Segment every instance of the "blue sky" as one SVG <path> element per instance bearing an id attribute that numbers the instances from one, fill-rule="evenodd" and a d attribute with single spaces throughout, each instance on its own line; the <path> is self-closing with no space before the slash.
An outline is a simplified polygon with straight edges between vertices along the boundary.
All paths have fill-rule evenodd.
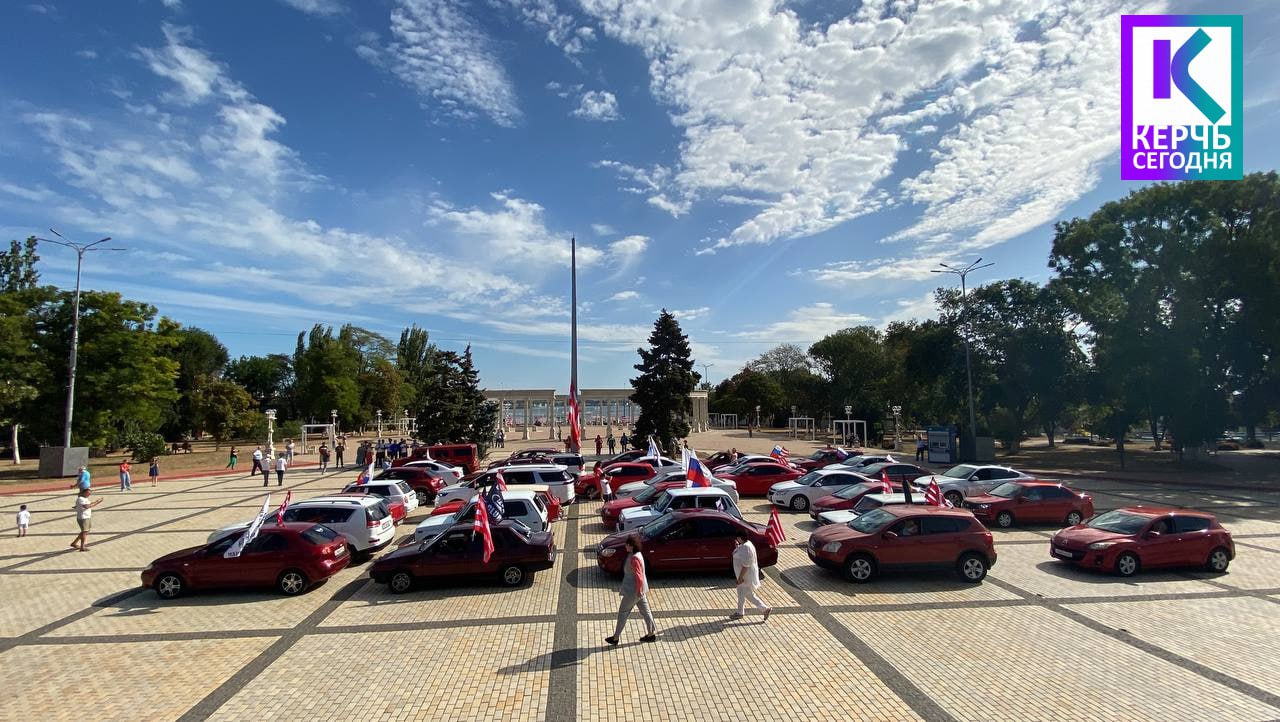
<path id="1" fill-rule="evenodd" d="M 1087 212 L 1135 186 L 1119 180 L 1119 14 L 1127 12 L 1239 12 L 1245 16 L 1245 169 L 1275 169 L 1280 97 L 1280 6 L 1275 3 L 964 1 L 922 3 L 731 0 L 126 0 L 101 2 L 42 1 L 0 7 L 0 37 L 8 59 L 0 80 L 0 228 L 8 239 L 57 230 L 86 241 L 109 234 L 129 251 L 92 257 L 83 283 L 155 304 L 163 315 L 215 332 L 235 355 L 292 351 L 297 332 L 317 323 L 354 323 L 392 336 L 416 322 L 444 347 L 473 346 L 484 383 L 493 387 L 568 387 L 568 237 L 579 239 L 581 382 L 585 388 L 625 385 L 658 307 L 675 309 L 714 382 L 779 342 L 806 344 L 844 326 L 931 315 L 936 263 L 982 256 L 997 263 L 976 282 L 1016 276 L 1044 280 L 1053 221 Z M 70 252 L 43 248 L 45 280 L 69 287 L 75 270 Z"/>

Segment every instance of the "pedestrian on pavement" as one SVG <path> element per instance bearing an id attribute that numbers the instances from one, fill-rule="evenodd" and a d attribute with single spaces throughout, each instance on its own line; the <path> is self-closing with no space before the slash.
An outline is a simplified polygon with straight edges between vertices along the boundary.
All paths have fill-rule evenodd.
<path id="1" fill-rule="evenodd" d="M 358 468 L 363 467 L 367 464 L 367 448 L 365 442 L 360 442 L 357 446 L 355 454 L 355 464 Z"/>
<path id="2" fill-rule="evenodd" d="M 620 446 L 622 451 L 624 452 L 629 450 L 629 444 L 630 440 L 626 432 L 623 432 L 620 439 Z"/>
<path id="3" fill-rule="evenodd" d="M 648 633 L 639 640 L 643 642 L 656 642 L 656 625 L 648 603 L 647 597 L 649 590 L 643 557 L 640 552 L 640 543 L 638 535 L 631 535 L 626 539 L 624 547 L 628 556 L 623 565 L 623 577 L 619 591 L 622 598 L 620 604 L 614 634 L 605 640 L 608 644 L 616 646 L 619 642 L 620 635 L 633 609 L 638 606 Z"/>
<path id="4" fill-rule="evenodd" d="M 603 438 L 598 433 L 595 439 L 596 455 L 599 456 L 602 454 L 603 442 Z"/>
<path id="5" fill-rule="evenodd" d="M 149 476 L 153 487 L 157 485 L 160 472 L 158 457 L 153 457 L 149 466 Z"/>
<path id="6" fill-rule="evenodd" d="M 611 430 L 607 436 L 607 444 L 608 452 L 611 456 L 615 454 L 616 440 Z"/>
<path id="7" fill-rule="evenodd" d="M 277 476 L 277 485 L 282 487 L 285 471 L 288 465 L 288 461 L 285 455 L 281 455 L 276 459 L 275 468 Z"/>
<path id="8" fill-rule="evenodd" d="M 261 471 L 263 467 L 263 452 L 261 446 L 257 446 L 252 455 L 252 459 L 253 465 L 251 471 L 251 475 L 255 474 Z"/>
<path id="9" fill-rule="evenodd" d="M 21 504 L 16 516 L 16 523 L 18 531 L 17 537 L 21 538 L 26 536 L 30 520 L 30 512 L 26 504 Z"/>
<path id="10" fill-rule="evenodd" d="M 322 443 L 319 448 L 318 451 L 320 459 L 320 472 L 323 473 L 327 471 L 330 454 L 330 452 L 326 444 Z"/>
<path id="11" fill-rule="evenodd" d="M 498 448 L 505 448 L 505 434 L 503 430 L 499 429 L 496 436 L 497 440 L 497 444 Z"/>
<path id="12" fill-rule="evenodd" d="M 289 464 L 291 464 L 293 460 L 294 456 L 294 443 L 291 439 L 287 439 L 286 449 L 286 453 L 285 455 Z"/>
<path id="13" fill-rule="evenodd" d="M 340 469 L 344 467 L 345 440 L 341 440 L 336 445 L 334 450 L 335 454 L 335 460 L 336 466 Z"/>
<path id="14" fill-rule="evenodd" d="M 386 452 L 385 447 L 381 444 L 379 444 L 375 455 L 376 467 L 380 469 L 384 468 L 384 464 L 386 457 Z"/>
<path id="15" fill-rule="evenodd" d="M 927 449 L 927 444 L 925 439 L 918 431 L 916 434 L 916 441 L 915 462 L 922 462 L 925 460 L 925 456 Z"/>
<path id="16" fill-rule="evenodd" d="M 91 474 L 86 466 L 80 466 L 78 472 L 77 481 L 72 484 L 70 488 L 77 488 L 80 490 L 90 489 L 91 485 Z"/>
<path id="17" fill-rule="evenodd" d="M 732 565 L 736 580 L 737 600 L 737 609 L 729 618 L 735 620 L 743 618 L 745 610 L 745 603 L 749 600 L 758 609 L 763 610 L 763 617 L 766 622 L 773 609 L 762 601 L 757 593 L 760 582 L 760 573 L 757 552 L 753 544 L 743 532 L 737 532 L 734 539 L 735 549 L 732 555 Z"/>
<path id="18" fill-rule="evenodd" d="M 75 503 L 76 518 L 80 531 L 69 547 L 83 552 L 88 550 L 86 546 L 87 538 L 91 525 L 92 509 L 101 503 L 102 499 L 90 501 L 91 490 L 87 487 L 80 490 Z"/>
<path id="19" fill-rule="evenodd" d="M 749 422 L 748 427 L 748 434 L 749 438 L 753 438 L 753 427 Z"/>
<path id="20" fill-rule="evenodd" d="M 265 487 L 269 485 L 270 472 L 273 460 L 272 454 L 268 451 L 261 464 L 261 472 L 263 476 L 263 486 Z"/>
<path id="21" fill-rule="evenodd" d="M 120 492 L 132 491 L 131 480 L 131 465 L 128 458 L 124 458 L 119 465 Z"/>
<path id="22" fill-rule="evenodd" d="M 233 445 L 230 449 L 228 463 L 225 468 L 228 469 L 235 470 L 238 460 L 238 449 Z"/>

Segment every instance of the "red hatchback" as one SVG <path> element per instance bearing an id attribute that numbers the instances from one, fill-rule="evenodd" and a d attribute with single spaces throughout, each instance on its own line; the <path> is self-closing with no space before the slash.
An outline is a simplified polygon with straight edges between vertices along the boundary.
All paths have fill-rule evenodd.
<path id="1" fill-rule="evenodd" d="M 556 548 L 550 532 L 539 532 L 526 535 L 513 521 L 505 520 L 491 526 L 494 549 L 489 561 L 484 561 L 483 539 L 473 531 L 470 522 L 455 525 L 435 538 L 417 545 L 407 545 L 376 560 L 370 567 L 370 575 L 375 582 L 387 584 L 393 593 L 402 593 L 410 590 L 417 581 L 430 578 L 465 577 L 497 577 L 506 586 L 519 586 L 534 572 L 551 568 L 554 563 Z"/>
<path id="2" fill-rule="evenodd" d="M 697 510 L 662 515 L 636 532 L 620 532 L 607 537 L 597 546 L 597 561 L 600 568 L 610 574 L 621 575 L 626 554 L 623 548 L 626 539 L 632 534 L 639 534 L 641 541 L 641 550 L 648 570 L 654 572 L 722 572 L 732 570 L 732 554 L 735 548 L 734 534 L 744 532 L 756 548 L 760 567 L 773 566 L 777 561 L 777 548 L 769 539 L 764 526 L 741 520 L 719 511 Z"/>
<path id="3" fill-rule="evenodd" d="M 141 573 L 141 585 L 155 590 L 163 599 L 173 599 L 188 591 L 221 588 L 274 587 L 285 595 L 296 595 L 335 574 L 351 562 L 351 550 L 344 537 L 325 526 L 309 522 L 288 522 L 278 525 L 273 522 L 262 525 L 258 537 L 244 547 L 240 557 L 226 558 L 225 553 L 244 531 L 233 533 L 207 545 L 185 549 L 163 556 L 149 564 Z"/>
<path id="4" fill-rule="evenodd" d="M 810 471 L 824 468 L 829 465 L 839 463 L 848 458 L 848 454 L 834 449 L 821 449 L 811 454 L 807 457 L 792 461 L 797 466 L 806 471 Z"/>
<path id="5" fill-rule="evenodd" d="M 776 483 L 794 480 L 808 472 L 792 467 L 772 462 L 750 464 L 737 473 L 727 474 L 716 474 L 717 478 L 734 481 L 738 492 L 740 496 L 766 496 L 771 486 Z"/>
<path id="6" fill-rule="evenodd" d="M 1106 512 L 1085 523 L 1060 530 L 1051 540 L 1050 555 L 1056 559 L 1084 568 L 1112 571 L 1123 577 L 1133 576 L 1143 567 L 1202 567 L 1214 572 L 1225 572 L 1235 555 L 1235 547 L 1230 533 L 1220 525 L 1212 514 L 1190 510 L 1143 507 L 1139 506 Z"/>
<path id="7" fill-rule="evenodd" d="M 882 570 L 894 568 L 953 568 L 963 581 L 980 583 L 997 560 L 992 535 L 969 511 L 915 504 L 884 506 L 866 512 L 847 524 L 834 524 L 821 527 L 810 536 L 807 553 L 813 562 L 823 567 L 842 571 L 852 581 L 860 583 L 871 581 Z"/>
<path id="8" fill-rule="evenodd" d="M 835 493 L 820 498 L 811 505 L 810 517 L 816 521 L 821 513 L 831 511 L 853 509 L 862 498 L 868 494 L 885 493 L 903 493 L 900 485 L 890 484 L 890 491 L 886 492 L 882 481 L 868 481 L 844 487 Z"/>
<path id="9" fill-rule="evenodd" d="M 1058 525 L 1073 526 L 1093 516 L 1094 510 L 1092 497 L 1088 495 L 1049 481 L 1011 481 L 999 485 L 986 494 L 966 497 L 962 505 L 971 511 L 982 522 L 1006 529 L 1017 523 L 1046 523 Z"/>

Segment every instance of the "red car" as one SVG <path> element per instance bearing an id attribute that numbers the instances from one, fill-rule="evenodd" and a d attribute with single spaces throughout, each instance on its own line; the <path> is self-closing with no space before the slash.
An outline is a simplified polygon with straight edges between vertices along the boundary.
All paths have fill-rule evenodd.
<path id="1" fill-rule="evenodd" d="M 968 509 L 982 522 L 1004 528 L 1010 527 L 1017 523 L 1046 523 L 1069 526 L 1074 526 L 1093 516 L 1094 510 L 1092 497 L 1088 495 L 1049 481 L 1012 481 L 1001 484 L 984 495 L 966 497 L 962 505 Z"/>
<path id="2" fill-rule="evenodd" d="M 392 468 L 381 472 L 374 478 L 377 480 L 392 479 L 406 482 L 414 491 L 417 496 L 420 507 L 428 506 L 435 501 L 436 496 L 446 483 L 439 478 L 431 475 L 428 469 L 410 466 L 401 466 Z"/>
<path id="3" fill-rule="evenodd" d="M 931 472 L 913 464 L 896 461 L 872 464 L 856 469 L 858 473 L 870 478 L 879 479 L 886 473 L 891 483 L 901 484 L 925 476 L 931 475 Z"/>
<path id="4" fill-rule="evenodd" d="M 869 511 L 847 524 L 834 524 L 821 527 L 810 536 L 807 553 L 812 561 L 822 567 L 841 571 L 852 581 L 859 583 L 871 581 L 882 570 L 896 568 L 953 568 L 963 581 L 980 583 L 997 560 L 992 534 L 966 510 L 915 504 L 884 506 Z"/>
<path id="5" fill-rule="evenodd" d="M 223 555 L 244 532 L 235 532 L 206 545 L 185 549 L 163 556 L 149 564 L 141 573 L 141 586 L 154 589 L 160 598 L 173 599 L 188 591 L 222 588 L 274 587 L 285 595 L 297 595 L 345 568 L 351 562 L 351 550 L 344 537 L 325 526 L 309 522 L 288 522 L 278 525 L 273 521 L 262 526 L 257 537 L 245 547 L 239 557 L 227 558 Z"/>
<path id="6" fill-rule="evenodd" d="M 806 471 L 811 471 L 824 468 L 832 464 L 839 463 L 848 457 L 848 453 L 844 453 L 832 448 L 833 449 L 821 449 L 811 454 L 807 457 L 793 460 L 792 463 Z"/>
<path id="7" fill-rule="evenodd" d="M 766 496 L 771 486 L 776 483 L 794 480 L 807 473 L 796 468 L 779 464 L 775 462 L 762 462 L 748 465 L 737 473 L 725 474 L 716 474 L 717 478 L 735 481 L 739 496 Z"/>
<path id="8" fill-rule="evenodd" d="M 811 505 L 810 512 L 810 517 L 816 521 L 823 512 L 851 509 L 867 494 L 885 493 L 883 482 L 869 480 L 864 482 L 845 487 L 833 494 L 820 498 Z M 891 484 L 889 493 L 902 493 L 901 485 Z"/>
<path id="9" fill-rule="evenodd" d="M 644 481 L 654 476 L 655 470 L 653 466 L 645 463 L 624 462 L 601 468 L 612 494 L 616 494 L 619 488 L 625 484 L 640 481 Z M 593 473 L 588 472 L 580 475 L 576 488 L 579 493 L 589 494 L 593 489 L 598 496 L 599 481 L 597 476 Z"/>
<path id="10" fill-rule="evenodd" d="M 488 464 L 487 468 L 492 469 L 504 466 L 520 463 L 549 463 L 545 461 L 537 462 L 532 460 L 543 459 L 549 455 L 558 453 L 562 450 L 555 448 L 547 447 L 526 449 L 513 453 L 504 459 L 492 462 Z"/>
<path id="11" fill-rule="evenodd" d="M 616 533 L 605 538 L 597 547 L 597 562 L 601 569 L 613 575 L 621 575 L 626 554 L 623 548 L 626 538 L 632 534 L 639 534 L 641 541 L 641 549 L 647 569 L 652 572 L 676 571 L 681 572 L 730 572 L 732 568 L 731 556 L 734 550 L 734 533 L 742 531 L 756 547 L 760 567 L 773 566 L 777 561 L 777 548 L 769 539 L 763 525 L 746 522 L 719 511 L 697 510 L 663 515 L 638 531 Z"/>
<path id="12" fill-rule="evenodd" d="M 551 568 L 554 563 L 556 548 L 550 532 L 537 532 L 527 536 L 510 521 L 501 521 L 491 527 L 494 549 L 488 562 L 484 561 L 483 539 L 472 531 L 472 522 L 457 524 L 434 539 L 415 545 L 406 545 L 376 560 L 370 567 L 370 575 L 375 582 L 387 584 L 393 593 L 402 593 L 410 590 L 418 580 L 447 577 L 497 577 L 506 586 L 519 586 L 534 572 Z"/>
<path id="13" fill-rule="evenodd" d="M 1121 577 L 1131 577 L 1144 567 L 1202 567 L 1214 572 L 1225 572 L 1235 555 L 1235 547 L 1230 533 L 1220 525 L 1212 514 L 1184 509 L 1155 508 L 1138 506 L 1106 512 L 1084 523 L 1060 530 L 1051 540 L 1050 556 L 1083 568 L 1113 571 Z"/>

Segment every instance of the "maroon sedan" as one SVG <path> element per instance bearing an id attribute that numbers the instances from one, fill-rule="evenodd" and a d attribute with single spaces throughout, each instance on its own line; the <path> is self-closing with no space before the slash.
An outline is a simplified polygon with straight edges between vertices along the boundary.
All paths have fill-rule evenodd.
<path id="1" fill-rule="evenodd" d="M 992 535 L 969 511 L 926 505 L 886 505 L 863 514 L 847 524 L 834 524 L 821 527 L 810 536 L 807 553 L 814 563 L 825 568 L 843 571 L 847 578 L 858 583 L 870 582 L 882 570 L 894 568 L 952 568 L 965 582 L 980 583 L 997 560 Z"/>
<path id="2" fill-rule="evenodd" d="M 795 465 L 806 471 L 810 471 L 824 468 L 832 464 L 839 463 L 848 458 L 848 454 L 832 448 L 818 450 L 807 457 L 792 461 Z"/>
<path id="3" fill-rule="evenodd" d="M 314 584 L 323 581 L 348 565 L 351 559 L 351 550 L 344 537 L 325 526 L 309 522 L 288 522 L 279 525 L 270 522 L 262 526 L 258 536 L 244 547 L 239 557 L 228 558 L 223 555 L 242 535 L 243 531 L 231 534 L 207 545 L 185 549 L 163 556 L 149 564 L 141 573 L 142 586 L 154 589 L 161 598 L 172 599 L 188 591 L 221 588 L 274 587 L 287 596 L 300 594 Z"/>
<path id="4" fill-rule="evenodd" d="M 600 568 L 613 575 L 621 575 L 626 553 L 622 546 L 631 534 L 638 534 L 647 569 L 654 572 L 719 572 L 731 570 L 735 533 L 743 532 L 756 547 L 759 567 L 773 566 L 777 561 L 777 548 L 768 537 L 764 526 L 741 520 L 722 512 L 707 509 L 664 514 L 637 531 L 615 533 L 605 538 L 597 547 L 597 561 Z"/>
<path id="5" fill-rule="evenodd" d="M 491 526 L 494 548 L 489 560 L 484 562 L 483 539 L 475 533 L 471 522 L 456 524 L 435 538 L 416 545 L 407 545 L 375 561 L 370 568 L 370 575 L 375 582 L 387 584 L 393 593 L 406 593 L 420 580 L 435 578 L 496 577 L 506 586 L 519 586 L 535 571 L 549 569 L 553 566 L 556 549 L 550 532 L 527 533 L 529 529 L 518 522 L 504 520 Z"/>
<path id="6" fill-rule="evenodd" d="M 887 493 L 902 493 L 901 485 L 891 484 L 887 492 L 882 481 L 874 480 L 869 480 L 864 482 L 845 487 L 833 494 L 820 498 L 811 505 L 810 517 L 816 521 L 821 513 L 831 511 L 853 509 L 862 498 L 868 494 Z"/>
<path id="7" fill-rule="evenodd" d="M 545 458 L 553 454 L 560 453 L 561 449 L 548 447 L 541 448 L 532 448 L 523 450 L 513 453 L 504 459 L 492 462 L 487 465 L 487 469 L 493 469 L 505 466 L 523 463 L 547 463 Z"/>
<path id="8" fill-rule="evenodd" d="M 962 505 L 987 525 L 992 523 L 1001 528 L 1008 528 L 1017 523 L 1045 523 L 1073 526 L 1093 516 L 1094 510 L 1092 497 L 1054 482 L 1044 481 L 1012 481 L 1001 484 L 984 495 L 966 497 Z"/>
<path id="9" fill-rule="evenodd" d="M 766 496 L 773 484 L 786 481 L 792 481 L 807 473 L 795 467 L 785 466 L 775 462 L 762 462 L 748 465 L 733 473 L 716 474 L 717 478 L 734 481 L 740 496 Z"/>
<path id="10" fill-rule="evenodd" d="M 1214 572 L 1225 572 L 1235 555 L 1235 547 L 1230 533 L 1220 525 L 1212 514 L 1184 509 L 1170 509 L 1137 506 L 1106 512 L 1084 523 L 1061 530 L 1051 539 L 1050 556 L 1083 568 L 1113 571 L 1121 577 L 1130 577 L 1144 567 L 1202 567 Z"/>

